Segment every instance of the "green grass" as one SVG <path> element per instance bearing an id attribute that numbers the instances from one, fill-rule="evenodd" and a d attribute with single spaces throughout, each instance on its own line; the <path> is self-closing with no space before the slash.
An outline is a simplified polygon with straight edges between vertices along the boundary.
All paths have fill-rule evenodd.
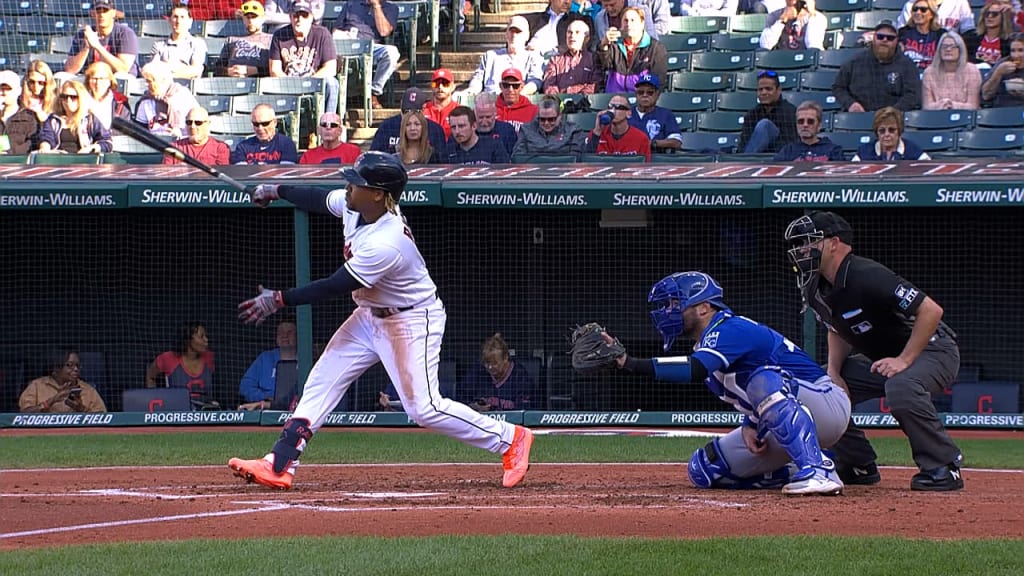
<path id="1" fill-rule="evenodd" d="M 228 432 L 219 431 L 166 434 L 111 434 L 27 436 L 10 436 L 3 439 L 4 450 L 0 451 L 0 468 L 84 467 L 95 466 L 224 464 L 231 456 L 256 457 L 265 454 L 276 439 L 278 431 L 256 432 Z M 315 436 L 302 461 L 310 463 L 448 462 L 495 462 L 499 457 L 436 434 L 418 432 L 390 433 L 328 431 Z M 685 462 L 696 448 L 706 443 L 707 439 L 627 436 L 541 436 L 536 440 L 531 460 L 538 462 Z M 967 467 L 1024 469 L 1024 450 L 1017 439 L 995 440 L 959 439 L 958 444 L 964 451 Z M 909 446 L 905 438 L 876 438 L 871 441 L 879 454 L 879 464 L 912 465 Z"/>
<path id="2" fill-rule="evenodd" d="M 1024 541 L 960 541 L 936 542 L 886 538 L 832 538 L 788 537 L 699 540 L 593 539 L 566 537 L 500 536 L 496 537 L 366 538 L 291 538 L 230 541 L 192 541 L 80 546 L 52 549 L 5 551 L 0 557 L 0 573 L 21 576 L 64 574 L 80 576 L 133 575 L 163 576 L 186 574 L 223 576 L 237 574 L 302 576 L 331 574 L 408 576 L 447 575 L 513 576 L 586 575 L 642 575 L 815 576 L 848 575 L 864 576 L 919 575 L 964 575 L 1019 576 L 1024 568 Z"/>

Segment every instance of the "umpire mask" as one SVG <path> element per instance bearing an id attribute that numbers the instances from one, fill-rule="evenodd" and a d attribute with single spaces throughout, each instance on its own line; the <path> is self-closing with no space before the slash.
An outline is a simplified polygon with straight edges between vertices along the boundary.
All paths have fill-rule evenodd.
<path id="1" fill-rule="evenodd" d="M 803 288 L 816 278 L 820 268 L 822 255 L 821 243 L 825 238 L 838 237 L 845 243 L 850 243 L 852 239 L 852 229 L 843 218 L 831 212 L 822 212 L 816 211 L 796 219 L 789 224 L 785 232 L 785 238 L 789 246 L 787 253 L 799 276 L 798 286 Z"/>

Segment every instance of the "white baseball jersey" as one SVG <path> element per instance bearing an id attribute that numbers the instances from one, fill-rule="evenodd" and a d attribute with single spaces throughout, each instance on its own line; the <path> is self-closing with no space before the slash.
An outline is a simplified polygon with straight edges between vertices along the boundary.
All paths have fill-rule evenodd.
<path id="1" fill-rule="evenodd" d="M 328 196 L 327 205 L 332 214 L 342 219 L 345 239 L 344 252 L 346 270 L 364 287 L 354 291 L 352 297 L 358 306 L 376 308 L 403 308 L 422 305 L 434 298 L 437 290 L 412 235 L 400 211 L 395 214 L 387 212 L 375 222 L 369 224 L 360 220 L 360 213 L 347 209 L 344 190 L 334 190 Z"/>

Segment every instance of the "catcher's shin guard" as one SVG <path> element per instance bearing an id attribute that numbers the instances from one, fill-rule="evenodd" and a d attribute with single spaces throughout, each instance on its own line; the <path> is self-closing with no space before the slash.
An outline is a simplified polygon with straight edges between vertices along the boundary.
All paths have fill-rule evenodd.
<path id="1" fill-rule="evenodd" d="M 794 470 L 788 465 L 771 472 L 755 477 L 741 477 L 733 473 L 728 464 L 720 454 L 719 442 L 717 438 L 694 452 L 688 464 L 688 474 L 695 487 L 700 488 L 732 489 L 739 490 L 773 488 L 779 488 L 790 482 Z"/>
<path id="2" fill-rule="evenodd" d="M 760 418 L 760 426 L 772 433 L 780 445 L 786 450 L 798 470 L 793 476 L 793 480 L 801 480 L 814 475 L 814 468 L 824 469 L 826 464 L 821 450 L 812 416 L 806 408 L 796 400 L 789 388 L 787 374 L 773 369 L 760 369 L 753 374 L 748 381 L 747 390 L 748 396 Z"/>
<path id="3" fill-rule="evenodd" d="M 311 438 L 313 433 L 310 429 L 310 422 L 305 419 L 290 419 L 286 423 L 279 438 L 272 449 L 274 457 L 273 469 L 275 473 L 280 474 L 290 467 L 292 463 L 297 461 L 305 448 L 307 441 Z"/>

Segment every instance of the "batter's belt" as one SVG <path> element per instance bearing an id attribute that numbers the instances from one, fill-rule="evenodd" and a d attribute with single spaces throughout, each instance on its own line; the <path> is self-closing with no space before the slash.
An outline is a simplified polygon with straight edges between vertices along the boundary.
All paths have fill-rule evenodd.
<path id="1" fill-rule="evenodd" d="M 417 305 L 405 307 L 370 307 L 370 311 L 373 316 L 380 319 L 387 318 L 391 316 L 418 308 L 424 307 L 436 301 L 436 294 L 430 297 L 423 302 Z"/>

